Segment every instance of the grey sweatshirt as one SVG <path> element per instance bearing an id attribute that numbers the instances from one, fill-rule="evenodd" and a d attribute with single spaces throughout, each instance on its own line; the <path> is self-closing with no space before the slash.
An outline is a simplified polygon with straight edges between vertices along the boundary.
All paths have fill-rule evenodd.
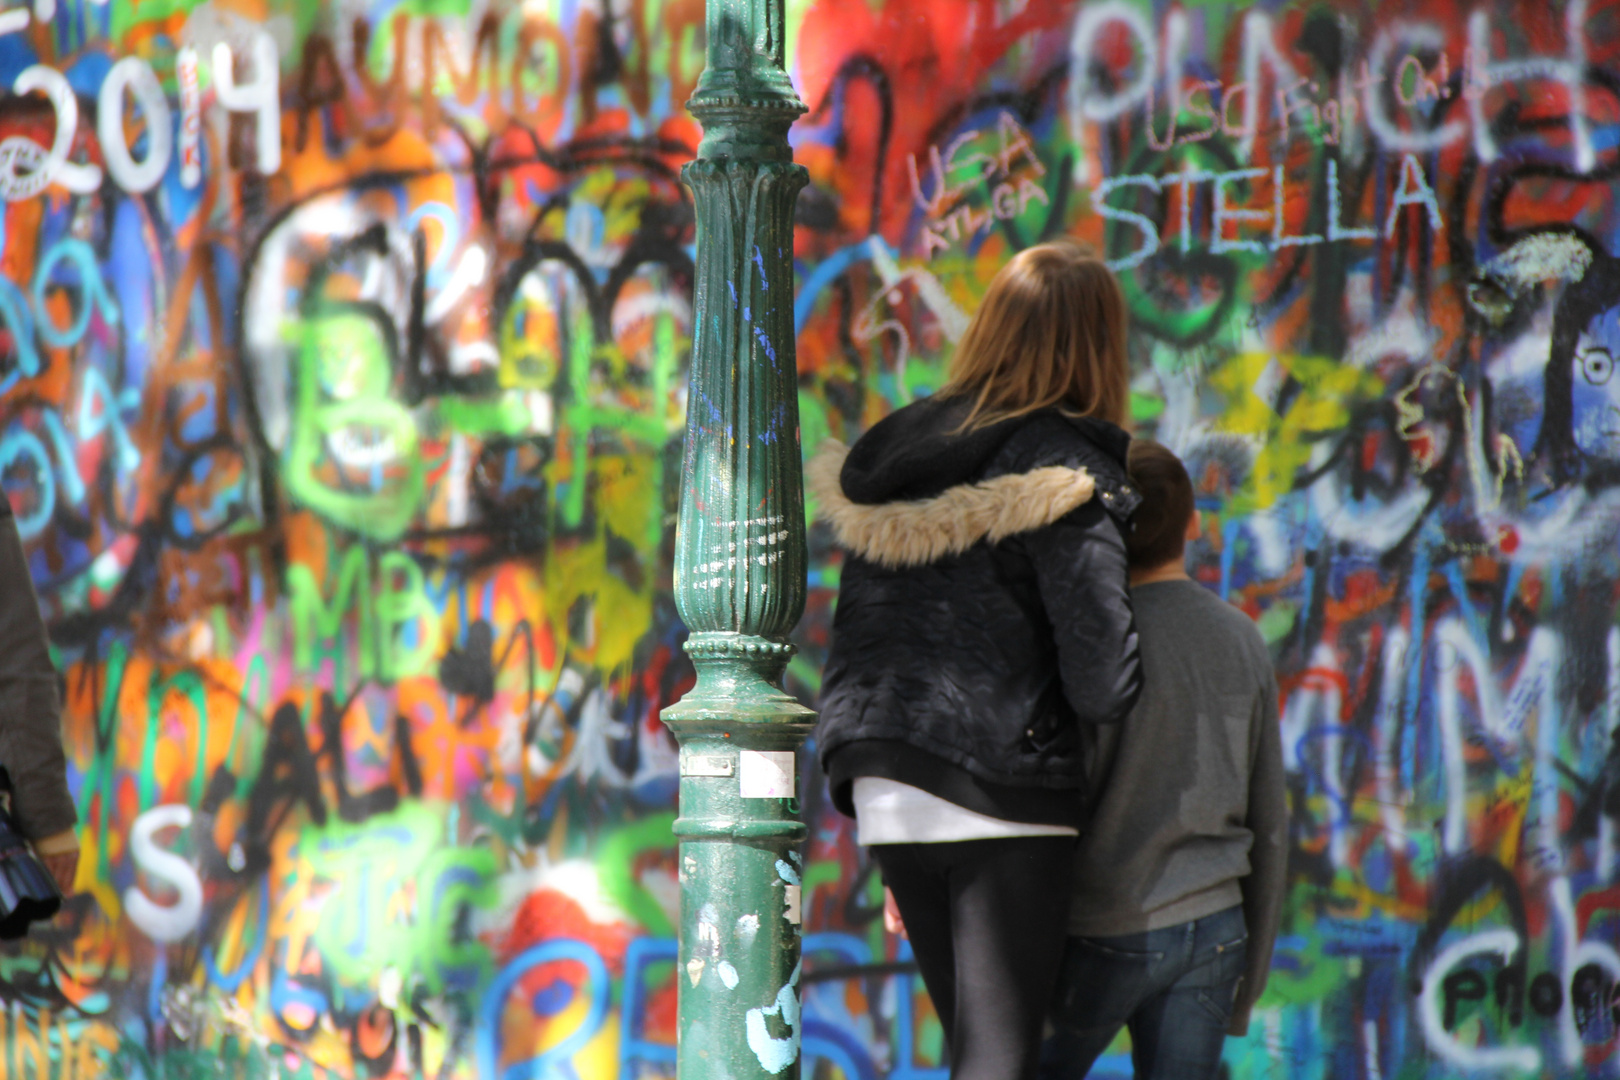
<path id="1" fill-rule="evenodd" d="M 40 840 L 73 827 L 78 819 L 68 785 L 61 727 L 57 672 L 50 658 L 49 644 L 14 518 L 4 494 L 0 492 L 0 766 L 8 771 L 13 789 L 11 812 L 17 828 L 27 840 Z"/>
<path id="2" fill-rule="evenodd" d="M 1280 919 L 1286 879 L 1288 813 L 1278 717 L 1278 692 L 1268 650 L 1251 620 L 1191 580 L 1169 580 L 1136 587 L 1131 593 L 1142 657 L 1144 688 L 1136 708 L 1124 724 L 1101 729 L 1093 772 L 1094 814 L 1078 848 L 1070 934 L 1089 937 L 1109 937 L 1167 928 L 1242 904 L 1248 935 L 1246 969 L 1233 1010 L 1231 1032 L 1246 1032 L 1250 1010 L 1263 991 Z"/>

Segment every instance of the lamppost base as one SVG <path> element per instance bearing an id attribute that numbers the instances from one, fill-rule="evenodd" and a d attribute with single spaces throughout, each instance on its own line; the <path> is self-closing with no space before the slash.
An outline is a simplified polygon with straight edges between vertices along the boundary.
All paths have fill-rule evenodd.
<path id="1" fill-rule="evenodd" d="M 680 815 L 672 827 L 679 844 L 683 921 L 677 973 L 680 993 L 679 1080 L 728 1076 L 740 1080 L 795 1080 L 798 1074 L 799 1038 L 798 993 L 803 859 L 798 849 L 809 833 L 798 816 L 796 750 L 814 727 L 815 715 L 780 688 L 793 646 L 752 635 L 711 631 L 693 634 L 685 647 L 697 668 L 697 686 L 661 714 L 680 746 Z"/>

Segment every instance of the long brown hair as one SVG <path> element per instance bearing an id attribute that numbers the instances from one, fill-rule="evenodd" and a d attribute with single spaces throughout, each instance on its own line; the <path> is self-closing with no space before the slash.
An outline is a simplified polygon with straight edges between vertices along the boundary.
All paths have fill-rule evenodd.
<path id="1" fill-rule="evenodd" d="M 1059 239 L 1020 251 L 996 276 L 950 361 L 948 380 L 938 393 L 941 397 L 972 396 L 973 406 L 961 430 L 969 430 L 1052 406 L 1124 425 L 1128 414 L 1129 372 L 1126 344 L 1128 314 L 1123 293 L 1111 271 L 1077 242 Z"/>

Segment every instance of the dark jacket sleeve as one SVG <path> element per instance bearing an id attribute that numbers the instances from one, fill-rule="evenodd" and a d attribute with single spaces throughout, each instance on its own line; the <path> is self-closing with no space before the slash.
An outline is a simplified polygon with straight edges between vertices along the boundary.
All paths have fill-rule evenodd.
<path id="1" fill-rule="evenodd" d="M 1128 574 L 1124 542 L 1112 518 L 1094 499 L 1051 525 L 1028 534 L 1023 542 L 1035 568 L 1041 597 L 1054 633 L 1062 682 L 1066 698 L 1082 723 L 1109 724 L 1121 722 L 1134 706 L 1141 690 L 1141 668 L 1136 630 L 1128 590 Z"/>
<path id="2" fill-rule="evenodd" d="M 72 828 L 78 821 L 66 776 L 66 760 L 62 739 L 57 673 L 50 658 L 47 634 L 40 614 L 14 518 L 8 513 L 0 515 L 0 765 L 8 771 L 12 786 L 12 817 L 23 836 L 34 841 Z"/>
<path id="3" fill-rule="evenodd" d="M 1278 689 L 1267 659 L 1265 684 L 1256 707 L 1258 730 L 1251 768 L 1247 824 L 1253 836 L 1249 875 L 1242 880 L 1243 906 L 1247 934 L 1246 967 L 1233 1008 L 1228 1035 L 1246 1036 L 1251 1010 L 1265 989 L 1283 909 L 1286 890 L 1289 820 L 1278 711 Z"/>

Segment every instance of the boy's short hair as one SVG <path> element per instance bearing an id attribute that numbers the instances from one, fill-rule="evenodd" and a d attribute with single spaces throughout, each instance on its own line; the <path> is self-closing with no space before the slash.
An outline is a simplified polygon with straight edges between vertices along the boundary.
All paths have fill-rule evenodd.
<path id="1" fill-rule="evenodd" d="M 1142 570 L 1153 569 L 1184 557 L 1186 531 L 1195 511 L 1194 491 L 1187 471 L 1175 454 L 1156 442 L 1138 439 L 1131 442 L 1127 461 L 1128 473 L 1143 499 L 1132 517 L 1133 529 L 1125 536 L 1128 561 L 1130 568 Z"/>

